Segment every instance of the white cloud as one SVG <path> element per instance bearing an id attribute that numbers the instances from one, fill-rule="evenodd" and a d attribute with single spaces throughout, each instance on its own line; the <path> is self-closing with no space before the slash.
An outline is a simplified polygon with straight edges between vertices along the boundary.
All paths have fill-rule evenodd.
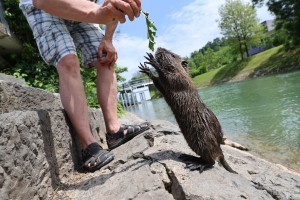
<path id="1" fill-rule="evenodd" d="M 170 15 L 170 20 L 171 22 L 169 27 L 165 33 L 162 36 L 170 48 L 172 50 L 176 52 L 182 56 L 189 56 L 191 52 L 199 49 L 203 46 L 208 42 L 219 36 L 220 36 L 218 27 L 218 23 L 216 21 L 218 18 L 218 8 L 221 4 L 220 5 L 220 1 L 210 1 L 196 0 L 191 3 L 187 5 L 180 10 Z"/>
<path id="2" fill-rule="evenodd" d="M 221 37 L 217 22 L 215 21 L 219 18 L 218 10 L 220 5 L 224 4 L 225 0 L 195 0 L 173 13 L 168 13 L 169 23 L 164 25 L 167 27 L 165 32 L 161 33 L 156 39 L 156 47 L 161 46 L 171 50 L 182 56 L 189 56 L 192 52 L 201 48 L 208 42 L 217 37 Z M 144 56 L 145 52 L 149 52 L 148 47 L 148 42 L 145 38 L 137 37 L 131 37 L 121 33 L 117 42 L 115 42 L 119 54 L 119 58 L 117 64 L 122 67 L 127 66 L 129 71 L 127 73 L 121 74 L 129 80 L 131 78 L 132 74 L 138 71 L 139 62 L 145 61 Z M 258 17 L 261 21 L 272 18 L 266 7 L 258 9 Z M 250 2 L 250 0 L 246 0 L 245 2 Z"/>
<path id="3" fill-rule="evenodd" d="M 147 45 L 148 41 L 144 38 L 134 37 L 129 36 L 125 34 L 121 34 L 117 36 L 117 41 L 114 42 L 118 52 L 118 59 L 117 63 L 119 67 L 126 67 L 128 68 L 128 72 L 123 73 L 122 76 L 126 78 L 127 80 L 131 78 L 132 74 L 139 70 L 138 69 L 139 62 L 142 62 L 144 59 L 145 53 L 148 50 Z"/>

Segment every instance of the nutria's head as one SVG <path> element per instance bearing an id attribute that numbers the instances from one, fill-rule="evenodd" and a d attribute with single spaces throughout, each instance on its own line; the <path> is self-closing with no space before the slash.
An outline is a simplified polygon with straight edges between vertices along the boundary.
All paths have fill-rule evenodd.
<path id="1" fill-rule="evenodd" d="M 177 73 L 183 74 L 181 73 L 188 73 L 188 62 L 183 60 L 182 59 L 180 56 L 166 49 L 159 47 L 156 52 L 155 54 L 155 58 L 160 65 L 161 69 L 164 73 L 168 73 L 172 74 Z"/>
<path id="2" fill-rule="evenodd" d="M 162 48 L 158 48 L 155 54 L 155 59 L 158 63 L 160 65 L 156 67 L 159 68 L 158 73 L 161 78 L 164 78 L 164 82 L 167 88 L 174 91 L 190 89 L 193 87 L 192 79 L 189 75 L 188 66 L 188 62 L 183 60 L 180 56 L 166 49 Z"/>

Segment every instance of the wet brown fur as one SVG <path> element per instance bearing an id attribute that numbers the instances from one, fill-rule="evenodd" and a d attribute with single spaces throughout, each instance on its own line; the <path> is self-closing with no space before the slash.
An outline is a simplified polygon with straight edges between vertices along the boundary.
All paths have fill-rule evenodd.
<path id="1" fill-rule="evenodd" d="M 219 161 L 223 165 L 225 169 L 233 173 L 236 173 L 228 164 L 225 160 L 220 144 L 223 143 L 223 134 L 220 123 L 212 111 L 204 104 L 199 95 L 197 90 L 194 85 L 190 76 L 189 77 L 187 62 L 182 61 L 181 57 L 163 48 L 158 48 L 155 54 L 155 59 L 152 54 L 148 54 L 148 57 L 144 57 L 150 62 L 145 62 L 145 64 L 140 67 L 141 71 L 149 76 L 153 80 L 154 84 L 164 97 L 174 114 L 177 122 L 189 146 L 194 152 L 200 156 L 203 161 L 211 166 L 215 164 L 215 160 Z M 147 64 L 151 64 L 155 69 L 158 75 L 154 75 L 147 66 Z"/>

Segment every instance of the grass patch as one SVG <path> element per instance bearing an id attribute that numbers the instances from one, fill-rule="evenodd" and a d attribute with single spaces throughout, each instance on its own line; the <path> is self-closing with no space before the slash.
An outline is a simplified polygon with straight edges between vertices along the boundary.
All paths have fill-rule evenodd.
<path id="1" fill-rule="evenodd" d="M 244 68 L 241 72 L 242 73 L 252 71 L 257 68 L 261 66 L 265 63 L 267 62 L 272 63 L 273 61 L 269 59 L 274 56 L 278 56 L 279 52 L 284 52 L 284 47 L 282 46 L 278 46 L 255 55 L 247 59 L 248 61 Z"/>
<path id="2" fill-rule="evenodd" d="M 212 70 L 208 72 L 195 77 L 193 79 L 196 86 L 197 87 L 205 87 L 211 85 L 211 81 L 216 74 L 225 67 L 220 67 L 220 68 Z"/>
<path id="3" fill-rule="evenodd" d="M 262 62 L 261 62 L 259 66 L 254 69 L 254 73 L 256 71 L 260 71 L 260 73 L 264 75 L 266 74 L 270 74 L 283 72 L 290 71 L 298 69 L 300 69 L 299 63 L 300 59 L 300 47 L 294 49 L 289 51 L 284 51 L 286 50 L 282 47 L 283 48 L 278 48 L 276 52 L 271 55 L 266 59 Z"/>
<path id="4" fill-rule="evenodd" d="M 238 61 L 233 63 L 197 76 L 193 79 L 196 87 L 203 87 L 212 85 L 219 84 L 233 80 L 240 80 L 257 76 L 261 76 L 275 73 L 279 73 L 300 69 L 299 63 L 300 55 L 300 47 L 294 49 L 286 52 L 283 46 L 278 46 L 255 55 L 242 61 Z"/>

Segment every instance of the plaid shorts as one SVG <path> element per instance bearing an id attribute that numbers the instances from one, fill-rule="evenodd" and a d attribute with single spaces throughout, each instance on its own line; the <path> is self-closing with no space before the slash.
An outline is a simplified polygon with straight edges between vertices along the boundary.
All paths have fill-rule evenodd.
<path id="1" fill-rule="evenodd" d="M 48 64 L 52 64 L 56 66 L 59 61 L 65 56 L 69 54 L 73 54 L 77 55 L 76 47 L 81 53 L 81 56 L 83 64 L 88 67 L 91 67 L 91 62 L 98 60 L 98 49 L 104 35 L 103 31 L 101 30 L 99 26 L 95 24 L 76 22 L 71 21 L 62 19 L 51 15 L 41 10 L 34 7 L 30 4 L 25 5 L 21 5 L 20 7 L 28 22 L 33 32 L 34 37 L 37 43 L 40 54 L 44 60 Z"/>

